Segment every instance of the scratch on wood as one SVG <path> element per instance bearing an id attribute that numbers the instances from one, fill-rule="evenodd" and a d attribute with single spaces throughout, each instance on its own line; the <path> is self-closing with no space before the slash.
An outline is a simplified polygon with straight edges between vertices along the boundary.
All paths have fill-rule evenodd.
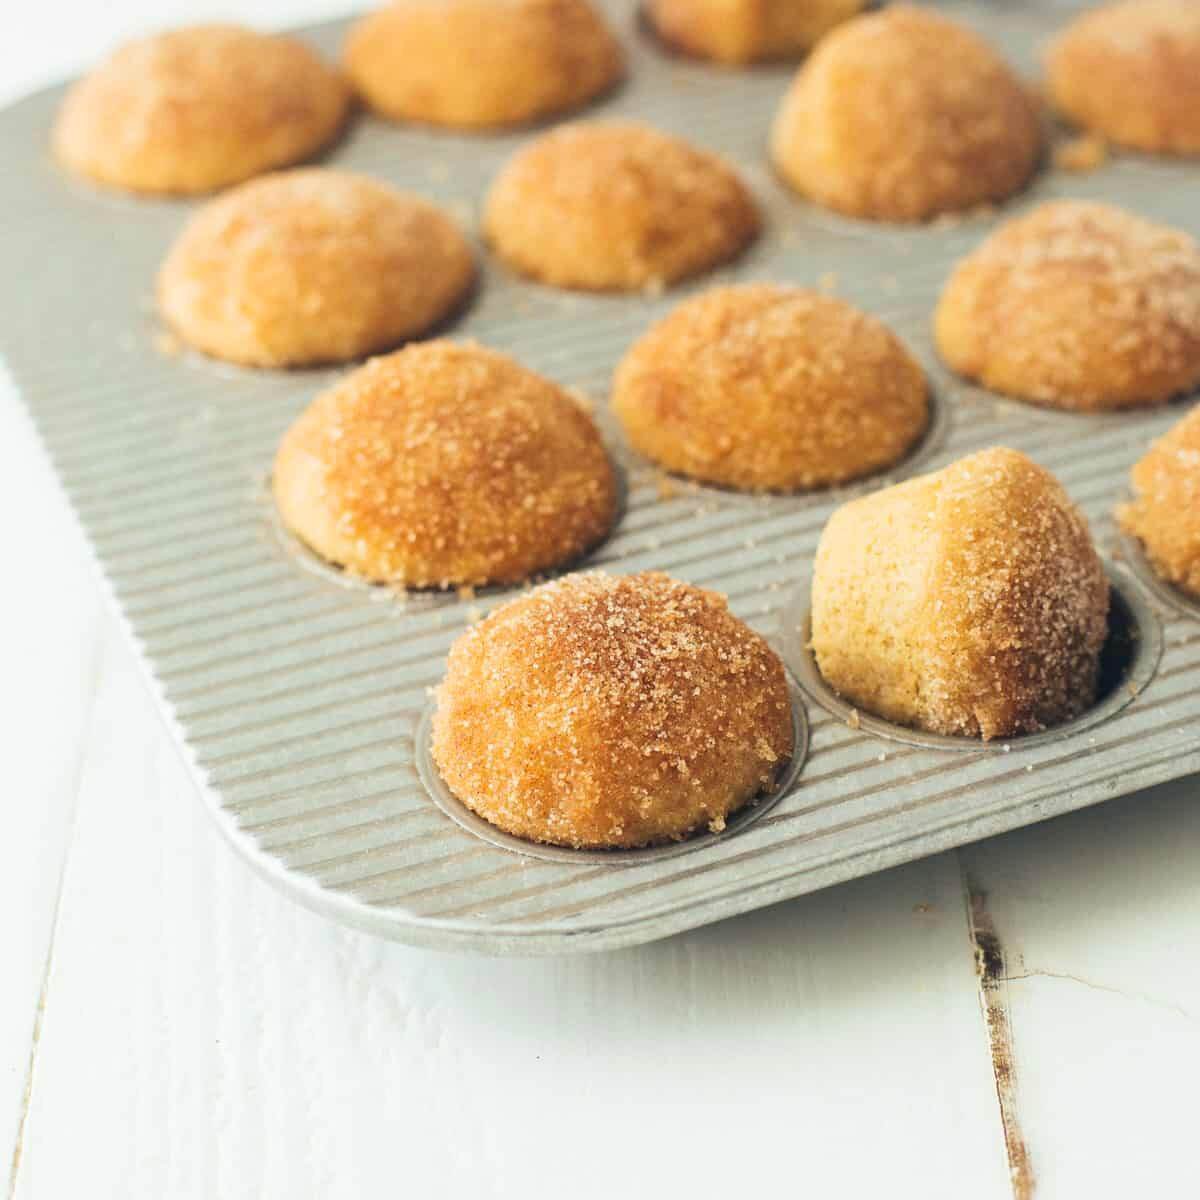
<path id="1" fill-rule="evenodd" d="M 1016 1078 L 1010 1015 L 1007 999 L 1004 949 L 988 907 L 986 893 L 971 877 L 963 863 L 962 875 L 967 908 L 968 927 L 974 948 L 981 1008 L 986 1025 L 1014 1200 L 1033 1200 L 1036 1183 L 1029 1152 L 1020 1124 L 1016 1100 Z"/>

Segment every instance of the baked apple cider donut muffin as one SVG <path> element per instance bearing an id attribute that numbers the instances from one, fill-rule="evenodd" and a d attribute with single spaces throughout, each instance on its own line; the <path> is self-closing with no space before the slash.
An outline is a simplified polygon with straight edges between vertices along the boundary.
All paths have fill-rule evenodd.
<path id="1" fill-rule="evenodd" d="M 894 222 L 913 222 L 1005 199 L 1022 188 L 1035 170 L 1041 147 L 1039 119 L 1032 98 L 1006 63 L 973 32 L 931 10 L 896 4 L 852 20 L 825 37 L 799 71 L 777 114 L 771 137 L 771 153 L 777 171 L 796 191 L 820 204 L 848 215 Z"/>
<path id="2" fill-rule="evenodd" d="M 623 53 L 614 35 L 587 0 L 399 0 L 363 18 L 349 33 L 344 52 L 345 69 L 368 106 L 387 118 L 469 130 L 524 124 L 578 108 L 615 85 L 623 74 Z"/>
<path id="3" fill-rule="evenodd" d="M 1056 200 L 1002 225 L 956 267 L 943 291 L 935 315 L 935 338 L 943 359 L 954 371 L 995 391 L 1056 408 L 1098 411 L 1159 404 L 1200 384 L 1200 246 L 1186 234 L 1099 203 Z"/>
<path id="4" fill-rule="evenodd" d="M 433 720 L 432 753 L 446 785 L 463 803 L 495 826 L 520 838 L 579 848 L 636 847 L 682 839 L 697 829 L 721 830 L 727 818 L 773 784 L 794 750 L 790 700 L 783 665 L 764 640 L 729 612 L 724 597 L 653 572 L 621 577 L 587 572 L 568 576 L 512 600 L 463 634 L 451 649 Z"/>
<path id="5" fill-rule="evenodd" d="M 441 340 L 416 344 L 366 364 L 316 398 L 285 435 L 275 458 L 272 486 L 282 523 L 321 557 L 362 579 L 409 589 L 517 582 L 574 560 L 607 535 L 616 517 L 617 488 L 613 469 L 592 420 L 567 392 L 504 355 L 476 345 Z"/>
<path id="6" fill-rule="evenodd" d="M 350 92 L 337 72 L 298 39 L 259 33 L 233 25 L 208 25 L 175 30 L 128 43 L 71 88 L 62 105 L 52 137 L 58 159 L 71 170 L 98 183 L 141 193 L 192 194 L 210 192 L 261 173 L 307 160 L 331 142 L 340 130 L 348 111 Z"/>
<path id="7" fill-rule="evenodd" d="M 650 0 L 645 11 L 657 34 L 667 43 L 689 54 L 731 65 L 794 58 L 809 50 L 830 29 L 861 11 L 869 0 Z"/>
<path id="8" fill-rule="evenodd" d="M 942 470 L 851 501 L 831 515 L 816 552 L 812 590 L 812 646 L 822 676 L 846 701 L 899 724 L 942 734 L 1003 738 L 1037 731 L 1076 717 L 1095 701 L 1101 648 L 1106 640 L 1109 586 L 1086 523 L 1052 475 L 1016 451 L 996 448 L 973 454 Z"/>
<path id="9" fill-rule="evenodd" d="M 1047 58 L 1049 92 L 1053 105 L 1069 120 L 1119 145 L 1154 154 L 1185 156 L 1200 155 L 1200 5 L 1194 0 L 1127 0 L 1082 13 L 1053 43 Z"/>
<path id="10" fill-rule="evenodd" d="M 813 291 L 762 284 L 716 288 L 687 301 L 650 329 L 625 356 L 617 371 L 612 404 L 633 447 L 667 469 L 703 481 L 749 491 L 795 491 L 839 484 L 892 466 L 908 452 L 928 426 L 928 389 L 922 369 L 885 325 L 838 299 Z"/>
<path id="11" fill-rule="evenodd" d="M 685 141 L 637 123 L 614 122 L 565 125 L 538 138 L 515 154 L 493 184 L 485 205 L 484 229 L 497 255 L 517 271 L 553 286 L 590 290 L 632 291 L 663 286 L 712 268 L 735 257 L 756 235 L 760 224 L 756 204 L 737 174 L 717 156 L 694 148 Z"/>
<path id="12" fill-rule="evenodd" d="M 1162 578 L 1200 600 L 1200 408 L 1195 408 L 1154 445 L 1134 467 L 1132 473 L 1133 500 L 1118 510 L 1119 523 L 1126 532 L 1140 540 L 1153 567 Z"/>
<path id="13" fill-rule="evenodd" d="M 161 268 L 157 286 L 160 311 L 169 326 L 183 341 L 215 357 L 247 365 L 284 367 L 346 361 L 390 347 L 427 331 L 463 301 L 475 276 L 474 254 L 456 223 L 426 201 L 360 175 L 326 168 L 309 168 L 274 174 L 245 184 L 209 202 L 189 221 Z"/>

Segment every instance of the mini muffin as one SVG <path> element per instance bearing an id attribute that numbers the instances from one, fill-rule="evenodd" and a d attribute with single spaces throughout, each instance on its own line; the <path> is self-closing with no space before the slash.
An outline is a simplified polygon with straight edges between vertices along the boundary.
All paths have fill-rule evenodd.
<path id="1" fill-rule="evenodd" d="M 1194 0 L 1127 0 L 1081 14 L 1052 45 L 1047 60 L 1049 91 L 1053 105 L 1068 119 L 1118 144 L 1148 153 L 1183 156 L 1200 155 L 1200 5 Z"/>
<path id="2" fill-rule="evenodd" d="M 868 0 L 650 0 L 645 11 L 660 38 L 687 53 L 731 65 L 797 57 L 809 49 L 830 29 L 861 11 Z"/>
<path id="3" fill-rule="evenodd" d="M 249 365 L 294 366 L 351 360 L 427 331 L 461 302 L 471 286 L 475 271 L 472 251 L 456 223 L 427 202 L 362 176 L 332 169 L 310 168 L 275 174 L 243 185 L 209 202 L 188 223 L 162 266 L 158 281 L 159 308 L 166 322 L 187 343 L 215 357 Z"/>
<path id="4" fill-rule="evenodd" d="M 1002 225 L 956 267 L 943 291 L 935 315 L 935 336 L 941 355 L 952 369 L 992 390 L 1057 408 L 1093 411 L 1157 404 L 1200 383 L 1200 246 L 1183 232 L 1144 220 L 1104 204 L 1058 200 Z"/>
<path id="5" fill-rule="evenodd" d="M 696 149 L 684 141 L 636 123 L 590 123 L 562 127 L 542 136 L 519 151 L 496 179 L 487 198 L 484 220 L 486 234 L 497 254 L 515 270 L 556 287 L 626 291 L 659 287 L 710 269 L 736 256 L 757 235 L 759 221 L 756 204 L 736 173 L 716 156 Z"/>
<path id="6" fill-rule="evenodd" d="M 777 114 L 770 142 L 775 168 L 790 185 L 813 201 L 848 215 L 890 221 L 917 221 L 1002 200 L 1022 188 L 1034 172 L 1042 139 L 1035 105 L 1019 80 L 1001 58 L 973 32 L 930 10 L 897 4 L 850 21 L 822 40 L 798 73 Z"/>
<path id="7" fill-rule="evenodd" d="M 720 831 L 729 816 L 772 785 L 794 749 L 790 701 L 783 666 L 764 640 L 729 612 L 724 597 L 651 572 L 623 577 L 588 573 L 568 576 L 515 599 L 463 634 L 451 650 L 433 721 L 432 752 L 445 783 L 464 804 L 502 830 L 526 839 L 575 847 L 635 847 L 683 838 L 701 827 Z"/>
<path id="8" fill-rule="evenodd" d="M 285 526 L 323 558 L 366 580 L 411 588 L 462 586 L 517 582 L 576 558 L 609 533 L 615 517 L 617 490 L 613 470 L 592 420 L 565 391 L 506 356 L 479 346 L 439 340 L 415 345 L 371 361 L 316 398 L 285 435 L 276 456 L 272 484 L 277 507 Z"/>
<path id="9" fill-rule="evenodd" d="M 362 19 L 350 32 L 343 54 L 348 75 L 368 105 L 385 117 L 399 121 L 413 121 L 468 130 L 517 125 L 575 109 L 612 87 L 623 74 L 623 56 L 619 43 L 587 0 L 400 0 Z"/>
<path id="10" fill-rule="evenodd" d="M 751 491 L 791 491 L 838 484 L 889 467 L 905 455 L 928 425 L 927 385 L 921 368 L 885 325 L 839 300 L 813 291 L 765 285 L 717 288 L 682 304 L 633 345 L 616 372 L 613 406 L 633 447 L 671 471 L 716 484 Z"/>
<path id="11" fill-rule="evenodd" d="M 969 456 L 944 469 L 852 501 L 835 511 L 822 534 L 815 561 L 812 594 L 812 644 L 819 669 L 830 686 L 852 704 L 897 723 L 942 734 L 997 738 L 1033 732 L 1076 717 L 1095 701 L 1100 651 L 1106 638 L 1109 586 L 1086 523 L 1052 475 L 1016 451 L 995 447 Z"/>
<path id="12" fill-rule="evenodd" d="M 338 134 L 348 110 L 349 92 L 339 75 L 303 43 L 290 37 L 266 35 L 236 26 L 212 25 L 175 30 L 126 44 L 70 89 L 63 103 L 52 137 L 57 156 L 69 169 L 98 183 L 137 192 L 191 195 L 212 191 L 264 172 L 303 161 L 325 147 Z"/>
<path id="13" fill-rule="evenodd" d="M 1118 520 L 1124 530 L 1141 541 L 1153 566 L 1161 577 L 1200 600 L 1200 408 L 1195 408 L 1154 445 L 1132 470 L 1133 500 L 1118 510 Z"/>

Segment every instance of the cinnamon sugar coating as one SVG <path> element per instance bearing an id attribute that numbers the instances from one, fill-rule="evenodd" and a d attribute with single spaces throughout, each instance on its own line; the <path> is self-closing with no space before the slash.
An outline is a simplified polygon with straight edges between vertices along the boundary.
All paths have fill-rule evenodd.
<path id="1" fill-rule="evenodd" d="M 666 42 L 690 54 L 732 65 L 796 57 L 811 48 L 826 32 L 863 9 L 868 0 L 649 0 L 646 11 L 658 35 Z"/>
<path id="2" fill-rule="evenodd" d="M 519 151 L 496 178 L 487 198 L 484 219 L 485 232 L 496 253 L 517 271 L 551 285 L 589 290 L 635 290 L 668 284 L 719 265 L 737 255 L 756 235 L 760 223 L 754 200 L 734 171 L 715 155 L 695 149 L 686 142 L 635 122 L 569 124 L 543 135 Z"/>
<path id="3" fill-rule="evenodd" d="M 371 361 L 316 398 L 284 436 L 276 456 L 272 484 L 277 507 L 285 525 L 320 556 L 367 580 L 414 588 L 516 582 L 576 558 L 608 533 L 615 518 L 617 491 L 613 470 L 592 420 L 565 391 L 506 356 L 479 346 L 439 340 L 415 345 Z"/>
<path id="4" fill-rule="evenodd" d="M 1200 408 L 1195 408 L 1158 441 L 1132 469 L 1133 501 L 1118 508 L 1118 520 L 1124 530 L 1141 541 L 1154 568 L 1163 578 L 1200 599 Z"/>
<path id="5" fill-rule="evenodd" d="M 1110 588 L 1086 523 L 1053 476 L 1018 452 L 998 447 L 965 457 L 947 468 L 847 503 L 829 518 L 816 553 L 812 593 L 812 643 L 824 680 L 851 703 L 896 723 L 943 734 L 998 738 L 1034 732 L 1078 716 L 1095 701 L 1100 651 L 1106 638 Z"/>
<path id="6" fill-rule="evenodd" d="M 798 192 L 825 206 L 853 216 L 892 221 L 918 221 L 1004 199 L 1024 186 L 1037 164 L 1042 139 L 1035 106 L 1019 80 L 1001 58 L 973 32 L 928 9 L 893 3 L 880 11 L 855 18 L 822 39 L 798 73 L 779 110 L 770 138 L 774 167 Z"/>
<path id="7" fill-rule="evenodd" d="M 768 285 L 716 288 L 685 302 L 649 330 L 628 352 L 617 370 L 612 404 L 633 447 L 669 470 L 706 481 L 749 491 L 792 491 L 841 483 L 893 465 L 915 444 L 929 422 L 927 385 L 921 368 L 885 325 L 839 300 L 813 291 Z"/>
<path id="8" fill-rule="evenodd" d="M 208 192 L 311 157 L 329 143 L 341 129 L 349 107 L 349 91 L 339 75 L 301 41 L 229 25 L 205 25 L 176 30 L 127 43 L 70 89 L 61 107 L 53 133 L 53 146 L 60 161 L 73 171 L 104 185 L 146 193 L 191 194 Z"/>
<path id="9" fill-rule="evenodd" d="M 432 752 L 445 782 L 466 805 L 496 826 L 521 838 L 575 847 L 635 847 L 682 838 L 705 825 L 720 830 L 726 818 L 772 784 L 794 749 L 790 702 L 783 665 L 763 640 L 729 612 L 724 597 L 651 572 L 623 577 L 589 573 L 567 576 L 513 600 L 464 633 L 452 647 L 433 722 Z"/>
<path id="10" fill-rule="evenodd" d="M 369 106 L 387 118 L 465 129 L 481 129 L 522 124 L 579 107 L 613 86 L 623 74 L 623 53 L 619 43 L 588 0 L 400 0 L 365 17 L 350 30 L 344 52 L 345 66 L 353 83 Z"/>
<path id="11" fill-rule="evenodd" d="M 434 326 L 466 296 L 475 274 L 474 254 L 455 222 L 426 201 L 360 175 L 322 167 L 277 173 L 242 185 L 208 203 L 189 222 L 164 261 L 158 280 L 158 303 L 165 321 L 185 342 L 215 357 L 249 365 L 290 366 L 346 361 L 389 348 Z"/>
<path id="12" fill-rule="evenodd" d="M 1193 0 L 1126 0 L 1082 13 L 1055 41 L 1047 56 L 1048 85 L 1052 103 L 1068 119 L 1118 144 L 1150 153 L 1183 156 L 1200 155 L 1200 6 Z"/>
<path id="13" fill-rule="evenodd" d="M 1200 384 L 1200 246 L 1188 235 L 1099 203 L 1057 200 L 1002 225 L 956 267 L 944 289 L 935 314 L 935 336 L 941 355 L 951 368 L 993 390 L 1057 408 L 1095 411 L 1160 403 Z"/>

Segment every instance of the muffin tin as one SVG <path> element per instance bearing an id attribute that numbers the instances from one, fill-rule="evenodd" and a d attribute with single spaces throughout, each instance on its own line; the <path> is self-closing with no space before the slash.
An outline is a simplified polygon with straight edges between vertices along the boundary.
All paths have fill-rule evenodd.
<path id="1" fill-rule="evenodd" d="M 932 351 L 929 317 L 948 268 L 996 223 L 992 214 L 904 229 L 843 219 L 796 199 L 771 177 L 764 152 L 769 120 L 792 71 L 786 66 L 734 72 L 669 56 L 638 28 L 631 4 L 608 5 L 631 55 L 629 83 L 587 115 L 638 116 L 723 153 L 740 165 L 766 212 L 765 236 L 733 267 L 656 297 L 585 296 L 557 292 L 514 278 L 486 256 L 480 293 L 447 332 L 510 351 L 531 367 L 589 395 L 628 486 L 623 518 L 614 535 L 583 564 L 621 572 L 653 567 L 728 594 L 734 611 L 773 640 L 806 694 L 795 693 L 808 752 L 782 788 L 723 833 L 662 850 L 577 856 L 518 846 L 439 805 L 425 750 L 423 717 L 452 639 L 511 591 L 400 597 L 318 568 L 276 527 L 265 478 L 281 432 L 340 371 L 268 372 L 239 369 L 176 350 L 163 338 L 152 309 L 153 273 L 192 205 L 98 192 L 65 176 L 50 159 L 46 140 L 61 91 L 40 93 L 0 114 L 5 160 L 0 260 L 8 286 L 0 305 L 0 351 L 50 453 L 173 733 L 219 826 L 250 863 L 299 901 L 353 925 L 411 943 L 528 954 L 606 948 L 646 941 L 1200 770 L 1200 625 L 1195 608 L 1166 603 L 1117 539 L 1111 516 L 1134 460 L 1183 413 L 1181 404 L 1145 413 L 1084 417 L 1008 402 L 948 376 Z M 999 442 L 1024 451 L 1055 473 L 1089 517 L 1135 636 L 1122 674 L 1091 717 L 1034 739 L 945 747 L 840 711 L 815 680 L 802 635 L 812 554 L 826 517 L 847 496 L 882 485 L 878 478 L 835 493 L 752 499 L 669 479 L 627 453 L 605 409 L 610 374 L 623 351 L 652 321 L 693 291 L 736 278 L 824 286 L 887 321 L 930 371 L 942 421 L 893 479 Z M 528 133 L 476 138 L 394 127 L 363 117 L 329 159 L 429 195 L 472 222 L 486 183 Z M 1044 171 L 1003 216 L 1055 196 L 1103 197 L 1200 235 L 1200 165 L 1117 156 L 1090 176 Z M 1037 46 L 1076 6 L 1001 2 L 944 4 L 1031 72 Z M 344 29 L 336 23 L 305 35 L 332 54 Z"/>

